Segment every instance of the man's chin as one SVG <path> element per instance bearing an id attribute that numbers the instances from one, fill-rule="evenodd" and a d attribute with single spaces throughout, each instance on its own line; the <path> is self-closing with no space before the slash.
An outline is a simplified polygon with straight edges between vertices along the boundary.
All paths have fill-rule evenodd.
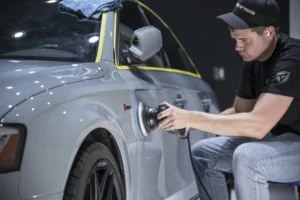
<path id="1" fill-rule="evenodd" d="M 242 56 L 243 61 L 248 62 L 250 62 L 254 60 L 254 59 L 246 56 Z"/>

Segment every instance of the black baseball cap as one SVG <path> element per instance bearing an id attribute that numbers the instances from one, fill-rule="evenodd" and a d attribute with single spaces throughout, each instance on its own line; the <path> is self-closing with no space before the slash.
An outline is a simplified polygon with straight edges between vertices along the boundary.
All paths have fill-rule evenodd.
<path id="1" fill-rule="evenodd" d="M 280 14 L 280 10 L 276 0 L 239 0 L 234 8 L 232 12 L 218 16 L 216 17 L 222 20 L 232 27 L 236 29 L 247 29 L 260 26 L 279 26 Z"/>

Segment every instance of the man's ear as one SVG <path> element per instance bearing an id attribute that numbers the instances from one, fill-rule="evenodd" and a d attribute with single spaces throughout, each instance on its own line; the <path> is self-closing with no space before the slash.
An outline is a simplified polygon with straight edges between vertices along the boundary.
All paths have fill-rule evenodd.
<path id="1" fill-rule="evenodd" d="M 266 27 L 266 36 L 268 37 L 272 37 L 275 33 L 275 28 L 272 26 L 268 26 L 270 27 Z"/>

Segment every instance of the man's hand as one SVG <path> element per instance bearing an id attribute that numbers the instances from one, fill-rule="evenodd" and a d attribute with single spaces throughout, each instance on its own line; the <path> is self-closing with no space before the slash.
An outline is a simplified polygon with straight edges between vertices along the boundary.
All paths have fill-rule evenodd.
<path id="1" fill-rule="evenodd" d="M 164 129 L 164 130 L 168 131 L 176 129 L 180 129 L 184 128 L 188 125 L 189 117 L 189 111 L 176 107 L 165 102 L 159 105 L 164 105 L 168 107 L 168 108 L 157 115 L 157 119 L 159 120 L 163 118 L 165 118 L 158 124 L 158 128 Z"/>
<path id="2" fill-rule="evenodd" d="M 181 134 L 176 134 L 176 136 L 182 139 L 184 139 L 188 136 L 190 129 L 191 128 L 187 127 L 185 128 L 185 132 Z"/>

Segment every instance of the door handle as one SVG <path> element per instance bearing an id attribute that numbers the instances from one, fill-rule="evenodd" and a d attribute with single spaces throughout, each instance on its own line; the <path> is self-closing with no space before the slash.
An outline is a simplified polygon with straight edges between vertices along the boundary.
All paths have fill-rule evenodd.
<path id="1" fill-rule="evenodd" d="M 208 113 L 210 112 L 211 100 L 212 99 L 207 98 L 205 99 L 203 99 L 201 100 L 203 105 L 204 111 Z"/>
<path id="2" fill-rule="evenodd" d="M 183 97 L 179 94 L 178 93 L 177 98 L 174 103 L 174 105 L 178 106 L 176 107 L 184 108 L 184 106 L 187 102 L 188 101 L 184 98 L 181 98 Z"/>
<path id="3" fill-rule="evenodd" d="M 186 103 L 187 102 L 186 99 L 182 98 L 178 99 L 176 99 L 174 104 L 180 106 L 184 106 Z"/>

